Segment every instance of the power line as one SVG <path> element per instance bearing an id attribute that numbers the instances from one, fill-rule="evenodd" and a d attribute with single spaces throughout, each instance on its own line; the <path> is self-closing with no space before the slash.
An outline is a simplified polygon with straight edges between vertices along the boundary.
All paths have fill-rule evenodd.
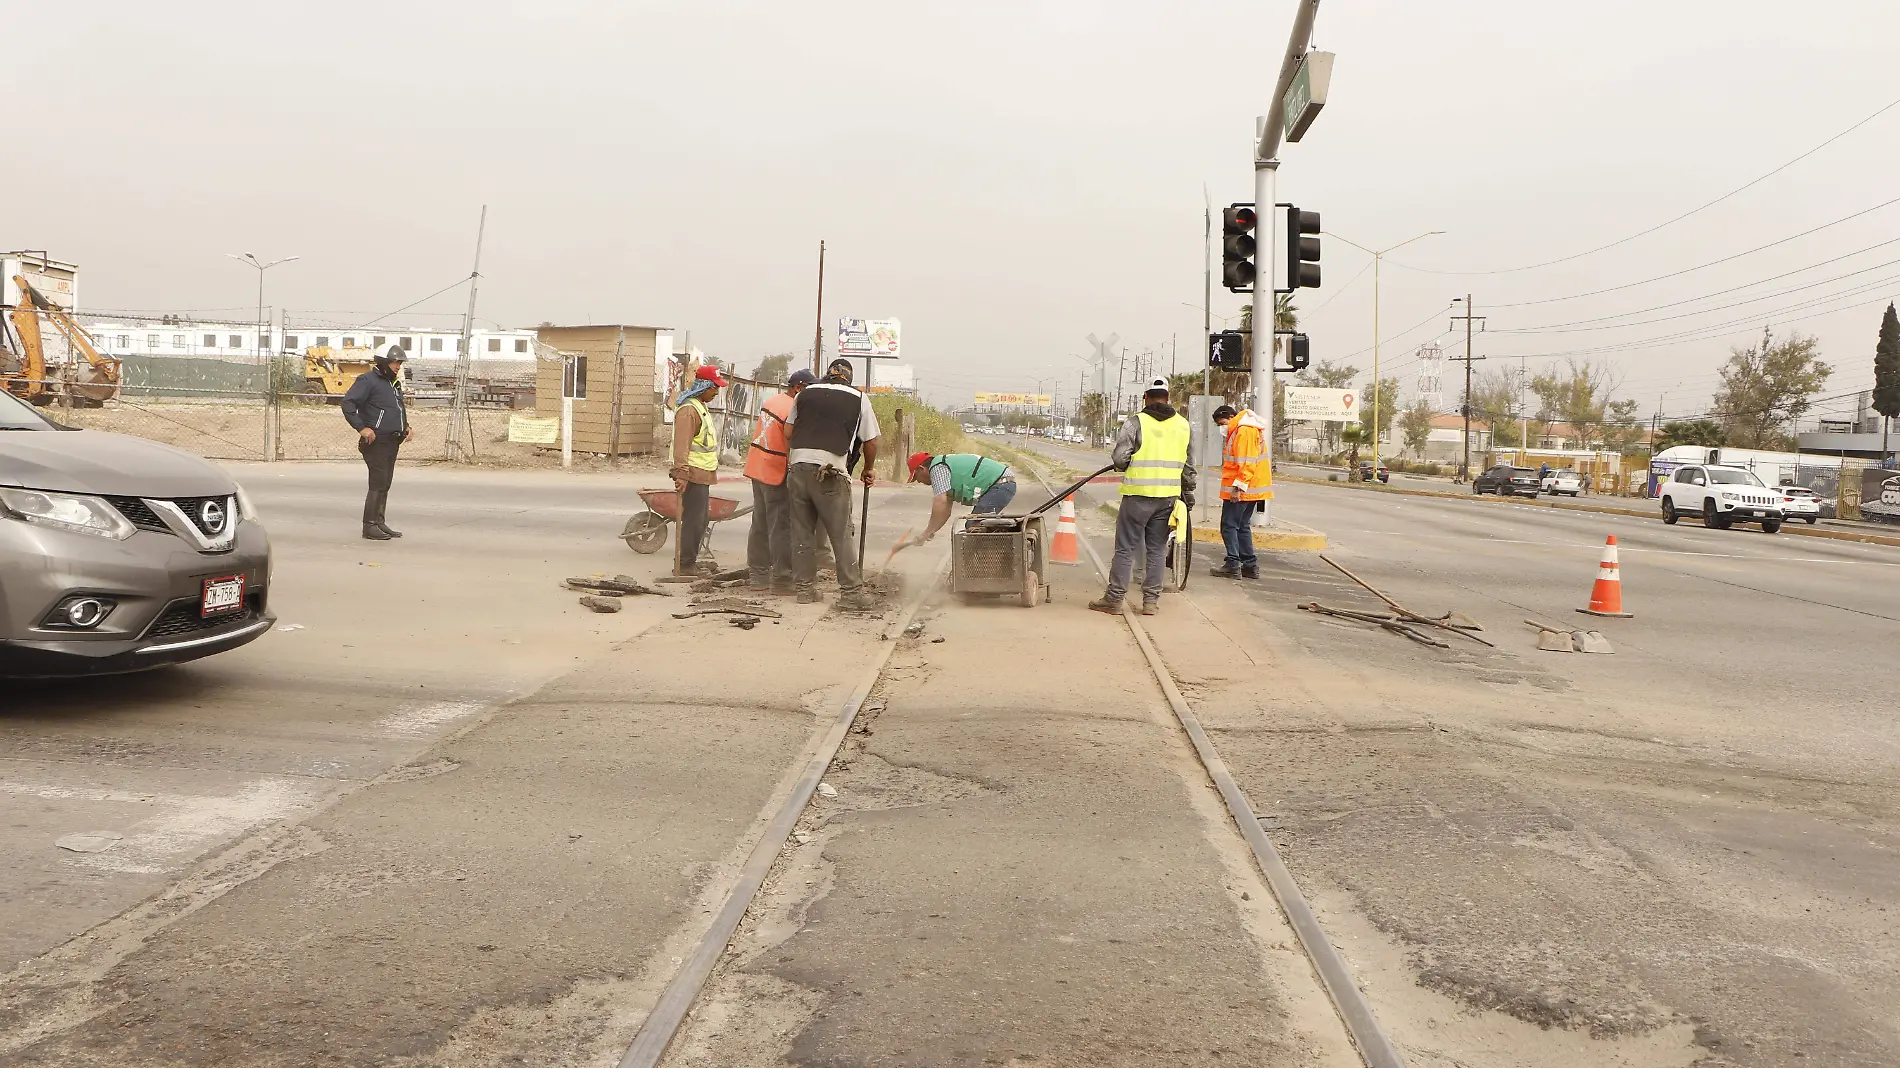
<path id="1" fill-rule="evenodd" d="M 1900 99 L 1895 99 L 1847 128 L 1771 170 L 1697 207 L 1641 231 L 1591 249 L 1547 261 L 1509 268 L 1469 271 L 1428 269 L 1399 264 L 1394 265 L 1422 273 L 1463 276 L 1517 273 L 1572 261 L 1615 247 L 1654 233 L 1714 206 L 1776 175 L 1818 152 L 1877 118 L 1900 104 Z"/>
<path id="2" fill-rule="evenodd" d="M 1503 329 L 1500 333 L 1529 334 L 1583 332 L 1597 332 L 1685 319 L 1771 300 L 1840 281 L 1870 272 L 1900 265 L 1900 258 L 1837 276 L 1735 302 L 1662 317 L 1596 326 L 1553 326 Z M 1871 285 L 1878 288 L 1900 279 L 1899 275 L 1854 287 L 1842 295 L 1847 295 Z"/>

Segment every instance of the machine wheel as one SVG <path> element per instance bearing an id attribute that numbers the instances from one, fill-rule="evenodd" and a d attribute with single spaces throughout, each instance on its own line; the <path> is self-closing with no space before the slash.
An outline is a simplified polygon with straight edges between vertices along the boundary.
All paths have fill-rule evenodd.
<path id="1" fill-rule="evenodd" d="M 1037 572 L 1030 570 L 1025 573 L 1025 585 L 1020 597 L 1020 602 L 1023 607 L 1029 608 L 1034 607 L 1039 603 L 1041 591 L 1041 584 L 1040 577 Z"/>
<path id="2" fill-rule="evenodd" d="M 1192 559 L 1192 529 L 1190 525 L 1171 537 L 1167 555 L 1167 571 L 1168 587 L 1178 591 L 1184 591 L 1187 585 Z M 1247 533 L 1251 538 L 1251 529 Z"/>
<path id="3" fill-rule="evenodd" d="M 1679 515 L 1676 511 L 1670 498 L 1664 497 L 1661 504 L 1663 522 L 1667 525 L 1675 525 L 1679 519 Z"/>
<path id="4" fill-rule="evenodd" d="M 650 555 L 660 550 L 666 543 L 668 535 L 668 523 L 664 518 L 649 510 L 637 514 L 628 521 L 621 535 L 631 549 L 637 552 Z"/>

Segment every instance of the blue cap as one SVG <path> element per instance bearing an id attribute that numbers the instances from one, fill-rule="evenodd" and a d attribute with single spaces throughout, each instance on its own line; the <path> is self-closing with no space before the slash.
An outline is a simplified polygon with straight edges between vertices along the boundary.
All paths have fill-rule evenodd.
<path id="1" fill-rule="evenodd" d="M 808 369 L 802 368 L 791 373 L 787 381 L 788 387 L 809 385 L 817 381 L 816 376 Z"/>

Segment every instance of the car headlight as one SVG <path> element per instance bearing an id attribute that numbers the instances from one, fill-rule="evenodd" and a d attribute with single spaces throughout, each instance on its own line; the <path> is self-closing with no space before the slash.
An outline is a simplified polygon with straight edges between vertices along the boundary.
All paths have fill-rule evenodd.
<path id="1" fill-rule="evenodd" d="M 54 492 L 0 487 L 0 512 L 25 522 L 115 540 L 124 540 L 136 532 L 136 528 L 108 502 L 98 497 Z"/>
<path id="2" fill-rule="evenodd" d="M 1733 492 L 1724 490 L 1719 492 L 1719 496 L 1722 500 L 1731 501 L 1735 500 L 1736 496 Z"/>
<path id="3" fill-rule="evenodd" d="M 242 485 L 236 485 L 235 495 L 238 505 L 240 520 L 260 521 L 261 517 Z"/>

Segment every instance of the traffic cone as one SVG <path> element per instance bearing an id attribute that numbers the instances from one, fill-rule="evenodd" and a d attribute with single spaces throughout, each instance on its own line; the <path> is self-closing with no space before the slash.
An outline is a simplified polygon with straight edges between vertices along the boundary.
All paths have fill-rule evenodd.
<path id="1" fill-rule="evenodd" d="M 1621 595 L 1617 542 L 1615 535 L 1609 535 L 1600 562 L 1598 575 L 1594 584 L 1589 607 L 1576 609 L 1581 613 L 1610 617 L 1630 617 L 1634 614 L 1623 611 Z"/>
<path id="2" fill-rule="evenodd" d="M 1061 503 L 1061 510 L 1055 532 L 1049 548 L 1049 560 L 1055 564 L 1074 565 L 1079 563 L 1079 537 L 1073 498 L 1065 498 Z"/>

